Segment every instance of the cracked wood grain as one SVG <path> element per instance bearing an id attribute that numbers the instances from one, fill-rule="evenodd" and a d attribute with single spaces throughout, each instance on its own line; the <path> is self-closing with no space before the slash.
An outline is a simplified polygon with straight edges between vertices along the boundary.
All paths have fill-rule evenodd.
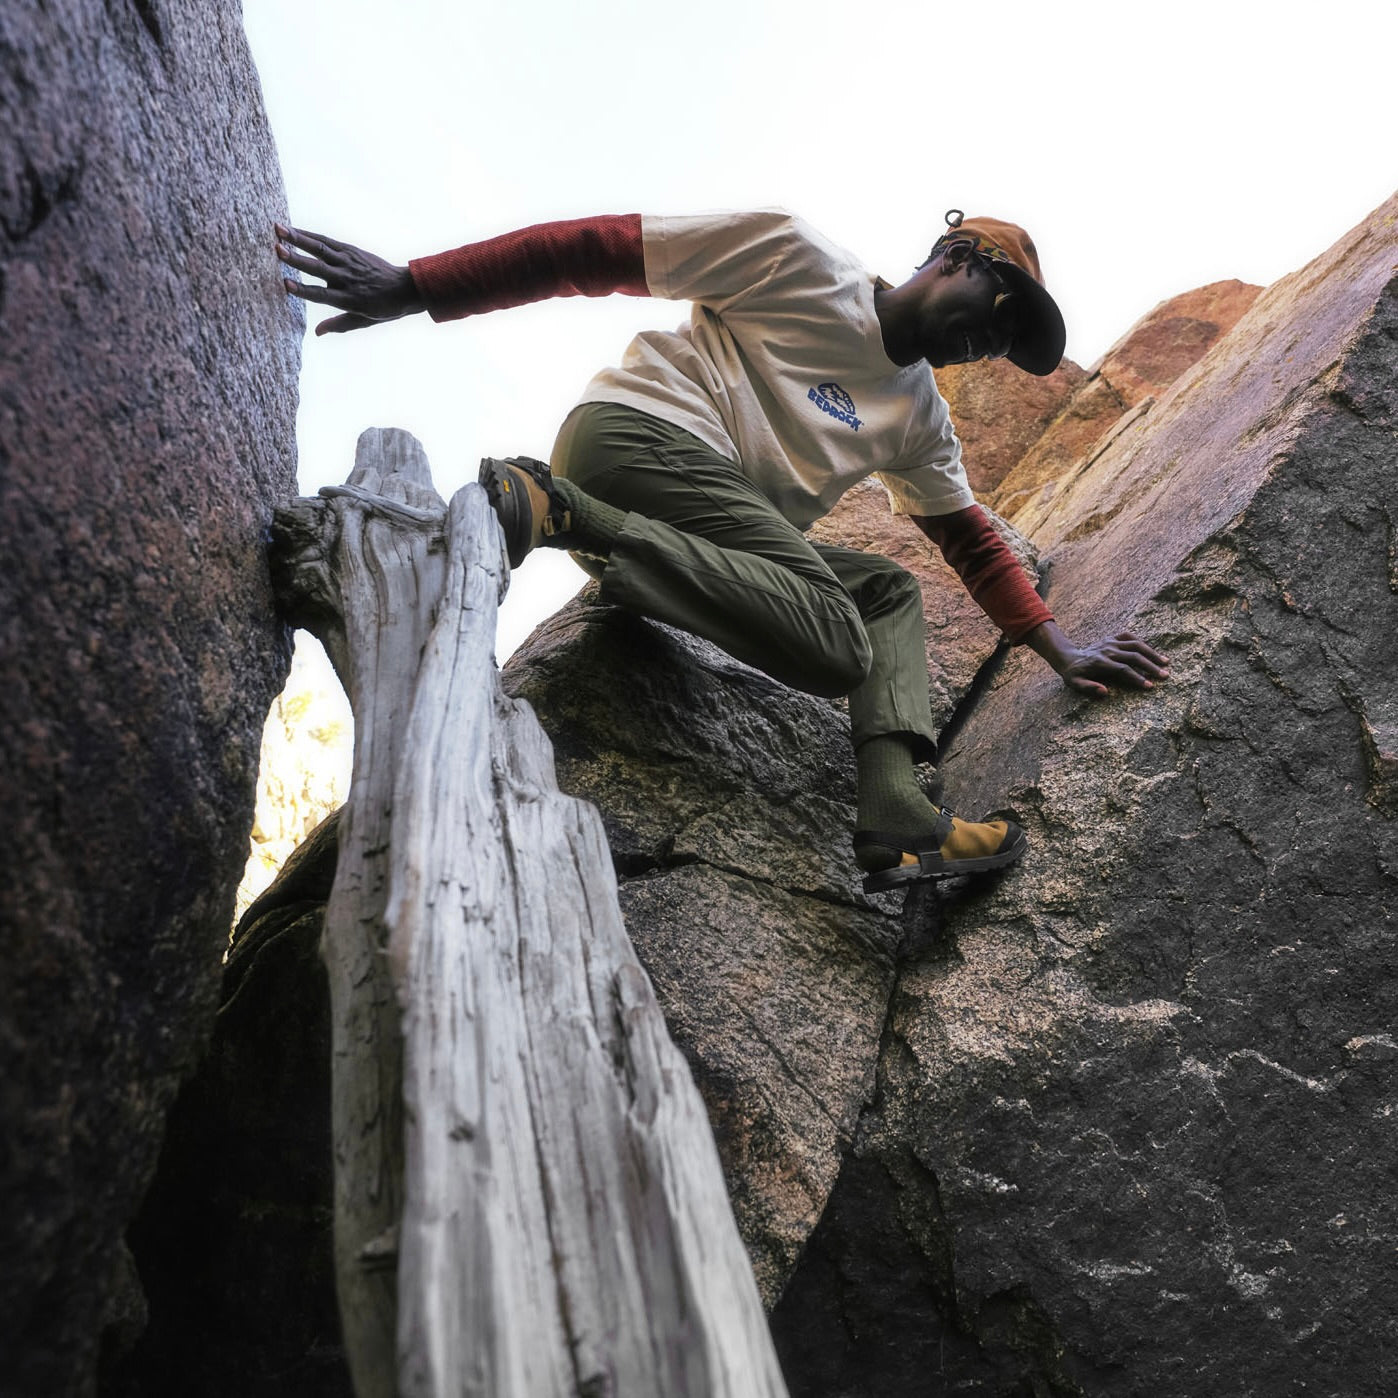
<path id="1" fill-rule="evenodd" d="M 324 937 L 335 1017 L 334 1064 L 337 1273 L 346 1340 L 358 1398 L 642 1394 L 762 1397 L 785 1394 L 749 1262 L 737 1235 L 704 1107 L 625 934 L 602 824 L 594 808 L 557 791 L 550 745 L 528 705 L 503 696 L 494 663 L 495 612 L 504 580 L 498 530 L 480 487 L 468 486 L 443 506 L 420 448 L 405 432 L 366 432 L 349 483 L 279 514 L 278 584 L 286 611 L 317 630 L 347 687 L 356 716 L 356 762 Z"/>

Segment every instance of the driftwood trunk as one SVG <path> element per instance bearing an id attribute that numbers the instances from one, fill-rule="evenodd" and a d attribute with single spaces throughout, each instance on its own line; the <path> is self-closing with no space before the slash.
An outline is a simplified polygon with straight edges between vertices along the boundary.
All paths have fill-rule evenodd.
<path id="1" fill-rule="evenodd" d="M 495 613 L 506 575 L 497 526 L 479 486 L 464 487 L 447 507 L 435 493 L 420 445 L 405 432 L 365 432 L 349 483 L 278 513 L 278 587 L 290 615 L 322 638 L 349 694 L 356 719 L 355 766 L 323 946 L 332 989 L 337 1274 L 345 1338 L 358 1398 L 454 1395 L 672 1398 L 785 1394 L 756 1288 L 734 1224 L 703 1105 L 624 932 L 606 840 L 596 810 L 557 792 L 550 746 L 529 707 L 503 696 L 494 662 Z"/>

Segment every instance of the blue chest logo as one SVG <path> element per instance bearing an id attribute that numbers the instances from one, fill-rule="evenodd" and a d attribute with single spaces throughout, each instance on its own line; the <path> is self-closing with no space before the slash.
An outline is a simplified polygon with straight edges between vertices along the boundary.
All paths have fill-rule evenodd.
<path id="1" fill-rule="evenodd" d="M 857 432 L 863 424 L 856 414 L 855 405 L 851 396 L 836 383 L 828 382 L 808 390 L 808 399 L 825 413 L 850 427 Z"/>

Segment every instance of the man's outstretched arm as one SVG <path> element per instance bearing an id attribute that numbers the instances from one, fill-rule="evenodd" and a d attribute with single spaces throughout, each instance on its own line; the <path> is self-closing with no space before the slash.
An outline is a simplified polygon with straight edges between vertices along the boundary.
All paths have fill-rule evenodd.
<path id="1" fill-rule="evenodd" d="M 322 286 L 286 279 L 287 292 L 343 311 L 315 327 L 317 335 L 357 329 L 425 310 L 438 322 L 561 296 L 599 296 L 617 292 L 647 296 L 640 215 L 603 216 L 536 225 L 433 256 L 415 259 L 406 267 L 396 266 L 353 246 L 325 236 L 276 225 L 278 256 L 287 264 L 326 283 Z"/>
<path id="2" fill-rule="evenodd" d="M 1080 647 L 1068 638 L 1030 584 L 1023 568 L 977 504 L 948 515 L 911 517 L 923 533 L 936 544 L 949 564 L 955 569 L 975 601 L 1013 644 L 1026 644 L 1044 659 L 1072 689 L 1097 697 L 1107 696 L 1110 687 L 1147 689 L 1169 676 L 1167 658 L 1131 633 L 1121 633 L 1112 639 Z"/>

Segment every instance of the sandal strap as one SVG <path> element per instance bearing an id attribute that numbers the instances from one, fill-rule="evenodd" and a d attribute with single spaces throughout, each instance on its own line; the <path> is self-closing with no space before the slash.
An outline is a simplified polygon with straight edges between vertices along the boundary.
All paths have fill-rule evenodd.
<path id="1" fill-rule="evenodd" d="M 540 523 L 541 533 L 547 538 L 571 530 L 571 513 L 555 487 L 550 467 L 542 461 L 524 456 L 503 458 L 503 460 L 526 474 L 544 491 L 549 503 L 548 513 Z"/>
<path id="2" fill-rule="evenodd" d="M 853 837 L 853 845 L 856 851 L 869 846 L 876 845 L 915 855 L 922 861 L 924 856 L 931 855 L 940 858 L 940 849 L 953 830 L 953 813 L 948 807 L 941 807 L 932 834 L 911 840 L 904 835 L 881 831 L 867 830 L 856 831 Z"/>

